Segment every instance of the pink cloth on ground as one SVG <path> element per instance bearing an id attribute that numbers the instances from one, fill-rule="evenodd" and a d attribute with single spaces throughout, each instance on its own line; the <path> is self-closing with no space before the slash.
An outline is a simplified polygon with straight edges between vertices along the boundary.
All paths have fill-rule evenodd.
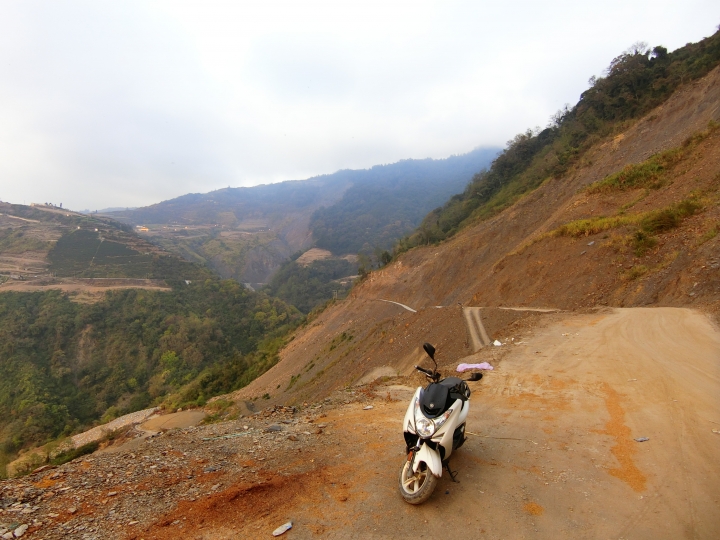
<path id="1" fill-rule="evenodd" d="M 457 372 L 462 372 L 473 369 L 488 370 L 494 370 L 493 366 L 486 362 L 478 364 L 469 364 L 463 363 L 457 366 Z"/>

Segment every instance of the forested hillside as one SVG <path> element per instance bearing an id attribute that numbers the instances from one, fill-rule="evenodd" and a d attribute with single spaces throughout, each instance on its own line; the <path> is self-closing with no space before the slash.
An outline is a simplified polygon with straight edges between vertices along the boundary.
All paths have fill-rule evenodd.
<path id="1" fill-rule="evenodd" d="M 21 449 L 41 444 L 61 435 L 67 435 L 97 422 L 168 400 L 175 406 L 188 403 L 202 404 L 207 397 L 241 387 L 275 363 L 277 351 L 287 330 L 298 322 L 300 314 L 280 301 L 248 290 L 234 281 L 210 279 L 187 284 L 183 281 L 174 282 L 172 292 L 133 290 L 108 292 L 104 300 L 94 304 L 77 304 L 59 291 L 36 293 L 0 293 L 0 461 L 3 465 Z"/>
<path id="2" fill-rule="evenodd" d="M 347 171 L 354 183 L 344 194 L 341 200 L 331 206 L 320 208 L 313 214 L 310 225 L 317 246 L 329 250 L 337 255 L 363 251 L 369 254 L 377 247 L 383 249 L 390 249 L 398 239 L 415 228 L 430 209 L 463 189 L 474 175 L 487 167 L 498 152 L 496 148 L 479 148 L 465 155 L 453 156 L 443 160 L 406 160 L 390 165 L 379 165 L 365 171 Z"/>
<path id="3" fill-rule="evenodd" d="M 689 44 L 672 52 L 661 46 L 650 47 L 642 43 L 636 44 L 613 60 L 603 76 L 591 78 L 589 88 L 574 107 L 558 111 L 548 127 L 538 132 L 530 130 L 515 137 L 487 171 L 476 174 L 465 190 L 428 214 L 417 231 L 402 240 L 397 247 L 398 252 L 414 246 L 441 241 L 470 224 L 493 215 L 506 208 L 550 178 L 557 178 L 576 168 L 592 164 L 583 161 L 583 156 L 592 145 L 607 136 L 622 132 L 629 124 L 667 99 L 680 85 L 703 77 L 720 62 L 720 31 L 711 36 L 695 44 Z"/>
<path id="4" fill-rule="evenodd" d="M 285 263 L 271 279 L 267 286 L 263 290 L 269 294 L 279 298 L 296 307 L 305 314 L 309 313 L 312 309 L 333 297 L 333 292 L 336 291 L 344 296 L 352 284 L 352 280 L 348 279 L 341 282 L 341 278 L 355 275 L 357 271 L 357 265 L 345 259 L 339 258 L 331 258 L 327 259 L 314 261 L 308 265 L 299 264 L 296 260 L 291 260 Z"/>

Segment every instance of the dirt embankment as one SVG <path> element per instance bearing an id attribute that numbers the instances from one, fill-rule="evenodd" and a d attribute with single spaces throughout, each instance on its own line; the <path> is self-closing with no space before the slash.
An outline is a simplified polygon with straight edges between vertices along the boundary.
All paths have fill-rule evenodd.
<path id="1" fill-rule="evenodd" d="M 131 289 L 139 289 L 163 291 L 168 291 L 172 290 L 163 280 L 127 278 L 110 278 L 106 279 L 96 278 L 42 278 L 25 281 L 10 280 L 0 284 L 0 293 L 9 291 L 20 292 L 37 292 L 49 290 L 60 290 L 68 294 L 73 301 L 84 303 L 98 302 L 104 298 L 106 292 L 110 290 Z"/>

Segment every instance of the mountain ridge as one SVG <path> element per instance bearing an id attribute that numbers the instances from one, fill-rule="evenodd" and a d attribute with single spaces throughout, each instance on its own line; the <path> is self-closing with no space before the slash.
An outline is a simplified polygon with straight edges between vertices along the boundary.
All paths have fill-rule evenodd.
<path id="1" fill-rule="evenodd" d="M 464 188 L 473 175 L 488 165 L 498 150 L 494 148 L 479 148 L 471 152 L 443 159 L 406 160 L 361 170 L 341 170 L 328 175 L 245 188 L 225 188 L 204 194 L 190 194 L 132 211 L 108 214 L 124 222 L 148 227 L 147 236 L 167 249 L 212 267 L 224 277 L 251 283 L 265 283 L 293 253 L 308 249 L 328 238 L 336 255 L 355 254 L 366 245 L 368 252 L 380 244 L 387 250 L 401 236 L 414 228 L 426 213 L 441 201 Z M 337 230 L 331 224 L 338 221 L 349 227 L 356 239 L 351 244 L 341 240 L 346 230 Z M 377 205 L 386 205 L 378 212 Z"/>

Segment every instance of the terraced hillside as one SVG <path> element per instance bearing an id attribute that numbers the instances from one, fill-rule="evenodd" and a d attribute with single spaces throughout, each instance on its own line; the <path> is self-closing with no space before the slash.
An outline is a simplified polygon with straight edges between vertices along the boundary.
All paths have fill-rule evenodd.
<path id="1" fill-rule="evenodd" d="M 144 279 L 155 280 L 146 284 L 151 287 L 164 286 L 164 280 L 197 279 L 211 276 L 210 272 L 198 265 L 189 263 L 138 236 L 132 228 L 105 217 L 81 214 L 45 205 L 26 206 L 0 203 L 0 281 L 0 290 L 37 290 L 36 287 L 57 288 L 82 292 L 82 283 L 88 283 L 96 288 L 105 285 L 116 288 L 124 286 L 122 279 Z M 144 287 L 136 281 L 125 284 L 134 287 Z M 94 278 L 95 282 L 83 282 L 88 278 Z"/>

